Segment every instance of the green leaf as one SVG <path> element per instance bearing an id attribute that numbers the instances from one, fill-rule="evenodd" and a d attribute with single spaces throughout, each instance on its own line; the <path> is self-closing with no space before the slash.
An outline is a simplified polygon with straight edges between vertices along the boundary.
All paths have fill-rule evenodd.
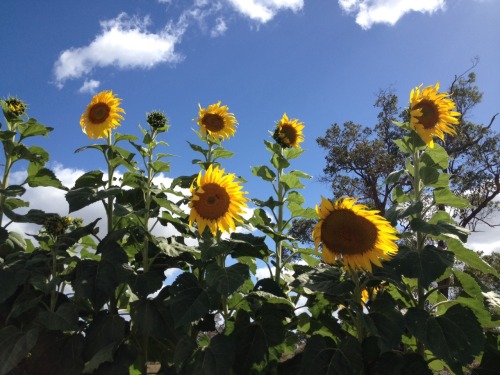
<path id="1" fill-rule="evenodd" d="M 395 226 L 399 220 L 416 214 L 423 211 L 423 203 L 419 201 L 409 206 L 404 204 L 397 203 L 392 206 L 388 209 L 386 213 L 386 217 L 391 223 L 391 224 Z"/>
<path id="2" fill-rule="evenodd" d="M 29 118 L 27 122 L 19 125 L 18 128 L 20 132 L 20 141 L 26 138 L 39 135 L 43 136 L 47 136 L 53 129 L 53 128 L 45 126 L 37 122 L 37 120 L 33 118 Z"/>
<path id="3" fill-rule="evenodd" d="M 378 338 L 379 346 L 381 351 L 384 352 L 390 351 L 401 342 L 401 337 L 405 330 L 405 321 L 403 316 L 400 311 L 396 308 L 396 304 L 392 297 L 387 293 L 382 292 L 377 294 L 375 298 L 370 304 L 370 312 L 367 317 L 369 322 L 368 327 L 373 335 Z"/>
<path id="4" fill-rule="evenodd" d="M 434 317 L 424 310 L 416 308 L 409 308 L 405 316 L 409 331 L 427 347 L 435 356 L 444 360 L 456 374 L 462 374 L 462 366 L 471 363 L 474 359 L 476 355 L 482 351 L 484 343 L 484 338 L 482 329 L 476 318 L 471 310 L 460 305 L 454 305 L 443 315 Z"/>
<path id="5" fill-rule="evenodd" d="M 392 184 L 396 184 L 400 182 L 401 178 L 406 174 L 406 170 L 401 170 L 392 172 L 389 174 L 384 182 L 384 184 L 388 185 Z"/>
<path id="6" fill-rule="evenodd" d="M 278 152 L 279 153 L 274 153 L 272 157 L 271 158 L 271 162 L 273 166 L 277 169 L 285 169 L 289 167 L 291 165 L 290 164 L 287 159 L 286 159 Z"/>
<path id="7" fill-rule="evenodd" d="M 316 335 L 308 339 L 303 355 L 301 370 L 299 375 L 314 375 L 318 374 L 339 375 L 351 375 L 360 374 L 363 367 L 362 350 L 360 345 L 356 339 L 350 335 L 342 338 L 338 347 L 330 339 Z"/>
<path id="8" fill-rule="evenodd" d="M 453 265 L 454 257 L 452 252 L 439 249 L 433 246 L 428 245 L 420 252 L 415 249 L 411 249 L 405 246 L 400 247 L 397 254 L 390 260 L 390 266 L 394 268 L 404 276 L 410 278 L 419 278 L 423 287 L 427 287 L 434 281 L 442 275 L 443 275 L 447 268 Z"/>
<path id="9" fill-rule="evenodd" d="M 228 267 L 222 268 L 212 263 L 207 268 L 206 280 L 207 284 L 215 289 L 219 293 L 224 296 L 229 296 L 237 290 L 249 277 L 249 269 L 248 265 L 240 263 L 236 263 Z"/>
<path id="10" fill-rule="evenodd" d="M 449 251 L 453 252 L 456 258 L 460 261 L 464 262 L 469 266 L 478 270 L 484 273 L 488 273 L 500 278 L 499 273 L 490 265 L 481 258 L 475 251 L 465 248 L 462 242 L 457 240 L 452 239 L 448 239 L 446 242 Z"/>
<path id="11" fill-rule="evenodd" d="M 462 227 L 450 223 L 446 221 L 439 221 L 434 224 L 428 223 L 421 219 L 415 218 L 411 220 L 410 225 L 412 230 L 421 232 L 435 237 L 439 239 L 442 238 L 448 238 L 457 239 L 462 241 L 466 241 L 470 232 L 466 229 Z"/>
<path id="12" fill-rule="evenodd" d="M 292 173 L 288 173 L 281 176 L 280 183 L 284 188 L 286 192 L 292 189 L 299 189 L 304 187 L 304 186 L 300 180 L 296 175 Z"/>
<path id="13" fill-rule="evenodd" d="M 195 375 L 200 374 L 200 375 L 211 374 L 227 374 L 233 364 L 235 353 L 235 346 L 233 338 L 220 334 L 219 334 L 212 337 L 208 346 L 202 350 L 198 351 L 196 355 L 191 374 Z"/>
<path id="14" fill-rule="evenodd" d="M 197 342 L 189 336 L 183 336 L 177 343 L 175 347 L 174 358 L 175 367 L 178 373 L 182 373 L 183 368 L 186 366 L 186 361 L 188 361 L 198 348 Z"/>
<path id="15" fill-rule="evenodd" d="M 270 181 L 271 182 L 275 180 L 276 176 L 275 172 L 273 171 L 268 167 L 264 165 L 256 167 L 252 167 L 252 174 L 261 178 L 266 181 Z"/>
<path id="16" fill-rule="evenodd" d="M 121 316 L 115 315 L 109 315 L 103 312 L 101 312 L 95 316 L 85 331 L 85 345 L 83 351 L 83 358 L 85 362 L 85 372 L 90 373 L 97 368 L 103 363 L 113 361 L 114 353 L 125 337 L 126 327 L 126 322 Z"/>
<path id="17" fill-rule="evenodd" d="M 2 194 L 8 197 L 23 196 L 26 191 L 26 190 L 23 186 L 19 185 L 9 185 L 5 190 L 1 189 L 0 190 L 0 194 Z"/>
<path id="18" fill-rule="evenodd" d="M 263 259 L 271 254 L 271 252 L 268 247 L 265 241 L 267 237 L 263 236 L 256 236 L 250 233 L 241 233 L 233 232 L 230 237 L 230 241 L 223 241 L 229 246 L 231 257 L 236 258 L 243 256 L 249 256 L 254 257 L 259 259 Z"/>
<path id="19" fill-rule="evenodd" d="M 61 182 L 52 171 L 46 168 L 41 168 L 36 164 L 30 163 L 28 170 L 28 176 L 25 181 L 31 187 L 53 187 L 58 188 L 64 190 L 68 190 Z"/>
<path id="20" fill-rule="evenodd" d="M 28 374 L 43 374 L 64 375 L 81 374 L 84 367 L 82 356 L 82 352 L 84 339 L 82 335 L 77 333 L 65 333 L 57 331 L 47 331 L 45 332 L 40 332 L 37 343 L 30 353 L 30 355 L 23 364 L 23 371 Z"/>
<path id="21" fill-rule="evenodd" d="M 345 296 L 351 293 L 354 289 L 354 284 L 350 281 L 345 281 L 341 280 L 341 271 L 332 267 L 327 267 L 329 268 L 315 270 L 300 274 L 292 284 L 292 286 L 306 288 L 317 292 L 321 292 L 333 296 Z"/>
<path id="22" fill-rule="evenodd" d="M 392 200 L 398 203 L 403 203 L 407 202 L 411 200 L 409 196 L 403 190 L 401 186 L 397 185 L 393 191 L 392 192 Z"/>
<path id="23" fill-rule="evenodd" d="M 283 152 L 286 159 L 291 160 L 296 158 L 300 156 L 304 151 L 305 150 L 299 147 L 292 147 L 290 148 L 285 148 Z"/>
<path id="24" fill-rule="evenodd" d="M 151 163 L 151 167 L 155 173 L 168 172 L 170 172 L 170 162 L 165 162 L 160 160 L 154 161 L 156 162 Z"/>
<path id="25" fill-rule="evenodd" d="M 371 364 L 370 369 L 373 374 L 388 375 L 433 375 L 433 372 L 429 368 L 424 358 L 416 353 L 402 353 L 395 351 L 390 352 L 386 352 L 379 357 Z"/>
<path id="26" fill-rule="evenodd" d="M 447 169 L 449 164 L 449 158 L 447 153 L 445 149 L 440 145 L 435 143 L 433 148 L 427 148 L 425 152 L 422 155 L 420 160 L 425 166 L 443 170 Z"/>
<path id="27" fill-rule="evenodd" d="M 38 329 L 32 329 L 26 332 L 21 331 L 15 326 L 10 325 L 3 327 L 0 331 L 0 374 L 7 374 L 17 366 L 29 353 L 36 343 L 38 336 Z"/>
<path id="28" fill-rule="evenodd" d="M 235 348 L 235 357 L 239 359 L 234 364 L 233 368 L 236 374 L 247 375 L 245 374 L 256 373 L 251 371 L 254 366 L 257 365 L 266 359 L 268 351 L 267 335 L 262 326 L 258 324 L 251 324 L 242 328 L 237 331 L 237 342 Z"/>
<path id="29" fill-rule="evenodd" d="M 214 159 L 212 160 L 216 160 L 222 158 L 231 158 L 234 154 L 234 153 L 221 147 L 219 147 L 214 150 L 213 149 L 212 155 Z"/>
<path id="30" fill-rule="evenodd" d="M 424 166 L 420 171 L 420 176 L 424 184 L 424 185 L 432 187 L 441 188 L 445 188 L 449 186 L 449 180 L 451 176 L 450 174 L 444 173 L 439 172 L 436 168 Z"/>
<path id="31" fill-rule="evenodd" d="M 175 322 L 175 327 L 177 328 L 181 326 L 203 318 L 209 311 L 210 305 L 209 297 L 206 291 L 199 286 L 195 276 L 189 273 L 182 273 L 177 278 L 170 288 L 172 295 L 169 301 L 171 312 Z"/>
<path id="32" fill-rule="evenodd" d="M 79 316 L 76 307 L 73 303 L 68 302 L 59 306 L 55 312 L 47 311 L 43 311 L 38 314 L 38 320 L 46 329 L 50 330 L 69 331 L 78 329 Z"/>
<path id="33" fill-rule="evenodd" d="M 470 275 L 457 269 L 454 269 L 453 272 L 456 278 L 459 282 L 462 288 L 469 296 L 478 300 L 483 301 L 483 296 L 481 288 L 474 278 Z"/>
<path id="34" fill-rule="evenodd" d="M 471 206 L 468 200 L 464 198 L 455 195 L 447 186 L 443 188 L 435 189 L 433 193 L 435 204 L 441 204 L 461 209 L 466 208 Z"/>
<path id="35" fill-rule="evenodd" d="M 392 141 L 399 147 L 402 152 L 407 154 L 411 154 L 414 147 L 418 149 L 422 149 L 426 147 L 426 145 L 424 141 L 420 138 L 416 132 L 412 131 L 409 136 L 406 136 L 401 139 L 397 139 Z"/>
<path id="36" fill-rule="evenodd" d="M 73 189 L 76 189 L 86 187 L 92 187 L 96 188 L 103 187 L 107 184 L 103 179 L 103 172 L 98 170 L 94 170 L 85 173 L 78 178 L 75 182 Z"/>
<path id="37" fill-rule="evenodd" d="M 77 211 L 94 203 L 105 199 L 111 197 L 115 197 L 121 193 L 121 188 L 116 186 L 103 190 L 98 190 L 94 188 L 88 187 L 74 188 L 68 191 L 65 196 L 69 206 L 69 213 Z"/>
<path id="38" fill-rule="evenodd" d="M 208 153 L 208 150 L 201 147 L 201 146 L 194 144 L 190 142 L 187 142 L 191 148 L 193 150 L 202 154 L 206 157 Z"/>
<path id="39" fill-rule="evenodd" d="M 174 330 L 174 322 L 171 314 L 169 310 L 162 301 L 148 299 L 144 300 L 136 300 L 130 304 L 130 315 L 135 325 L 135 329 L 143 335 L 156 338 L 163 340 L 176 340 L 177 336 Z"/>
<path id="40" fill-rule="evenodd" d="M 27 244 L 23 235 L 15 232 L 7 232 L 4 228 L 0 228 L 2 232 L 2 238 L 0 241 L 0 256 L 4 257 L 9 254 L 16 252 L 24 252 L 27 248 Z"/>

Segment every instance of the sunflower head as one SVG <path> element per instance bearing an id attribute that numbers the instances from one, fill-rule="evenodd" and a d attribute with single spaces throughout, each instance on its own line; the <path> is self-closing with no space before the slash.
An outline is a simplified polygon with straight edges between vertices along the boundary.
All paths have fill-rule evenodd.
<path id="1" fill-rule="evenodd" d="M 80 124 L 84 133 L 87 134 L 90 139 L 107 138 L 113 128 L 114 129 L 120 125 L 120 120 L 123 120 L 123 116 L 120 113 L 126 112 L 121 108 L 119 107 L 121 100 L 112 93 L 112 91 L 102 91 L 94 96 L 81 117 Z"/>
<path id="2" fill-rule="evenodd" d="M 210 105 L 203 109 L 199 104 L 199 116 L 196 120 L 200 128 L 202 136 L 208 135 L 215 138 L 228 139 L 235 134 L 237 122 L 233 113 L 229 113 L 227 105 L 221 106 L 220 100 L 218 103 Z"/>
<path id="3" fill-rule="evenodd" d="M 200 235 L 202 234 L 207 226 L 214 237 L 218 230 L 228 233 L 236 228 L 235 221 L 241 221 L 241 216 L 244 212 L 248 199 L 244 197 L 245 192 L 241 191 L 242 187 L 235 179 L 235 174 L 224 174 L 224 169 L 210 165 L 205 174 L 201 171 L 190 187 L 192 196 L 189 204 L 190 210 L 189 224 L 192 226 L 196 221 Z"/>
<path id="4" fill-rule="evenodd" d="M 461 113 L 454 111 L 455 103 L 449 98 L 447 93 L 438 93 L 439 87 L 439 82 L 434 87 L 430 86 L 421 89 L 421 86 L 415 88 L 411 91 L 410 98 L 410 125 L 430 148 L 434 147 L 433 135 L 444 141 L 444 134 L 456 135 L 455 125 L 459 123 L 458 118 Z"/>
<path id="5" fill-rule="evenodd" d="M 317 249 L 322 244 L 322 256 L 324 261 L 329 264 L 334 264 L 338 262 L 351 269 L 361 269 L 371 272 L 372 264 L 381 266 L 380 258 L 387 260 L 399 250 L 396 243 L 397 237 L 397 232 L 386 219 L 379 215 L 377 210 L 371 210 L 363 204 L 356 204 L 356 199 L 350 198 L 341 198 L 334 203 L 322 196 L 321 204 L 315 208 L 320 219 L 311 233 Z"/>
<path id="6" fill-rule="evenodd" d="M 71 217 L 55 215 L 50 217 L 44 222 L 43 226 L 47 233 L 55 236 L 59 236 L 65 233 L 73 221 Z"/>
<path id="7" fill-rule="evenodd" d="M 20 116 L 26 114 L 27 105 L 21 100 L 17 98 L 11 97 L 10 97 L 5 100 L 5 104 L 6 104 L 9 111 L 16 116 Z"/>
<path id="8" fill-rule="evenodd" d="M 300 147 L 299 144 L 304 141 L 304 137 L 302 131 L 304 127 L 303 123 L 296 119 L 288 119 L 286 112 L 282 118 L 277 124 L 273 136 L 274 140 L 283 148 Z"/>
<path id="9" fill-rule="evenodd" d="M 162 112 L 156 111 L 150 112 L 152 113 L 147 114 L 147 121 L 150 126 L 154 129 L 164 128 L 167 124 L 167 118 Z"/>

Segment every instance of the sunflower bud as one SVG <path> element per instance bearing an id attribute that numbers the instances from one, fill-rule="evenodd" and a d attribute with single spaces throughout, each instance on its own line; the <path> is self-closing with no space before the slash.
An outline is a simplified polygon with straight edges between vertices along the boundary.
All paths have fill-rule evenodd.
<path id="1" fill-rule="evenodd" d="M 162 128 L 166 126 L 167 122 L 167 120 L 166 116 L 162 113 L 158 111 L 153 111 L 147 115 L 147 121 L 150 126 L 154 129 Z"/>
<path id="2" fill-rule="evenodd" d="M 24 114 L 27 108 L 27 106 L 24 102 L 19 99 L 11 97 L 7 99 L 6 98 L 5 102 L 10 112 L 16 116 L 20 116 Z"/>
<path id="3" fill-rule="evenodd" d="M 64 216 L 64 217 L 54 215 L 47 219 L 43 225 L 44 228 L 48 234 L 55 236 L 59 236 L 65 233 L 65 232 L 69 227 L 72 222 L 72 218 Z"/>

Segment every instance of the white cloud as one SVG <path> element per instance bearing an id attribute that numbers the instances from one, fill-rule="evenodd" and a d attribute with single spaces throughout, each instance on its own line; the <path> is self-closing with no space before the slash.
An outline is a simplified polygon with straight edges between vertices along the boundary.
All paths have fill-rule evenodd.
<path id="1" fill-rule="evenodd" d="M 339 0 L 339 5 L 346 13 L 356 13 L 356 23 L 360 25 L 363 29 L 369 29 L 373 24 L 382 23 L 392 25 L 396 24 L 403 15 L 411 11 L 431 14 L 439 10 L 445 10 L 445 0 Z"/>
<path id="2" fill-rule="evenodd" d="M 158 33 L 152 33 L 147 30 L 150 23 L 149 18 L 139 19 L 135 17 L 130 17 L 125 13 L 121 13 L 117 18 L 101 22 L 101 32 L 87 47 L 71 48 L 62 52 L 55 64 L 54 69 L 56 84 L 61 88 L 68 79 L 76 79 L 91 73 L 95 67 L 117 67 L 121 69 L 130 69 L 137 68 L 148 69 L 162 63 L 171 63 L 179 61 L 180 57 L 174 50 L 176 45 L 180 40 L 185 29 L 181 27 L 175 27 L 168 25 Z"/>
<path id="3" fill-rule="evenodd" d="M 94 94 L 99 86 L 100 86 L 100 81 L 99 81 L 91 79 L 89 80 L 85 80 L 84 84 L 82 86 L 79 90 L 80 93 L 87 93 Z"/>
<path id="4" fill-rule="evenodd" d="M 217 37 L 222 35 L 227 31 L 227 27 L 226 23 L 223 18 L 220 17 L 216 19 L 216 23 L 214 27 L 211 31 L 210 35 L 212 36 L 210 37 Z"/>
<path id="5" fill-rule="evenodd" d="M 296 12 L 302 9 L 304 5 L 304 0 L 228 0 L 231 5 L 240 13 L 255 21 L 262 23 L 266 23 L 272 19 L 280 10 L 291 10 Z"/>

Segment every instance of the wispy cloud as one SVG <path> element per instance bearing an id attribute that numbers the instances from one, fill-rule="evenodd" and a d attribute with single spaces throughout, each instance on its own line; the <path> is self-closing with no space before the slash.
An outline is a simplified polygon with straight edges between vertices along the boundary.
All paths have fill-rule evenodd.
<path id="1" fill-rule="evenodd" d="M 161 63 L 171 63 L 179 61 L 180 57 L 175 51 L 175 47 L 179 42 L 184 31 L 184 27 L 175 27 L 170 24 L 157 33 L 147 31 L 150 24 L 149 18 L 139 19 L 135 17 L 130 17 L 125 13 L 121 13 L 117 18 L 101 22 L 101 32 L 87 47 L 71 48 L 62 52 L 55 64 L 54 68 L 55 82 L 61 88 L 67 80 L 79 78 L 88 74 L 97 67 L 116 67 L 122 69 L 142 68 L 146 69 L 151 68 Z"/>
<path id="2" fill-rule="evenodd" d="M 215 25 L 210 34 L 212 38 L 213 37 L 218 37 L 223 35 L 227 30 L 227 26 L 225 20 L 221 17 L 220 17 L 216 19 Z"/>
<path id="3" fill-rule="evenodd" d="M 140 18 L 123 13 L 119 14 L 116 18 L 100 22 L 101 30 L 87 46 L 73 47 L 62 51 L 54 65 L 54 83 L 61 89 L 68 80 L 85 78 L 85 82 L 78 91 L 94 93 L 101 82 L 89 78 L 96 69 L 100 68 L 109 67 L 121 69 L 149 69 L 162 64 L 179 62 L 183 58 L 177 51 L 177 47 L 181 42 L 181 38 L 192 25 L 196 25 L 207 35 L 214 37 L 219 37 L 225 34 L 228 29 L 227 16 L 235 12 L 240 15 L 251 19 L 261 24 L 268 22 L 275 17 L 278 12 L 289 11 L 298 12 L 304 7 L 304 0 L 192 0 L 191 5 L 186 5 L 176 22 L 171 20 L 159 30 L 152 31 L 151 21 L 149 17 Z M 171 7 L 172 0 L 156 0 L 161 4 Z"/>
<path id="4" fill-rule="evenodd" d="M 95 93 L 97 89 L 100 85 L 100 81 L 99 81 L 91 79 L 89 80 L 85 80 L 84 84 L 82 86 L 79 90 L 80 93 L 89 93 L 91 94 Z"/>
<path id="5" fill-rule="evenodd" d="M 304 0 L 228 0 L 231 5 L 240 13 L 259 23 L 266 23 L 272 19 L 279 11 L 286 10 L 291 10 L 296 12 L 302 9 L 304 5 Z"/>
<path id="6" fill-rule="evenodd" d="M 370 29 L 374 24 L 381 23 L 392 25 L 396 24 L 401 17 L 407 13 L 412 12 L 428 13 L 431 14 L 439 10 L 445 10 L 445 0 L 339 0 L 339 5 L 347 14 L 356 14 L 356 23 L 360 25 L 363 29 Z"/>

